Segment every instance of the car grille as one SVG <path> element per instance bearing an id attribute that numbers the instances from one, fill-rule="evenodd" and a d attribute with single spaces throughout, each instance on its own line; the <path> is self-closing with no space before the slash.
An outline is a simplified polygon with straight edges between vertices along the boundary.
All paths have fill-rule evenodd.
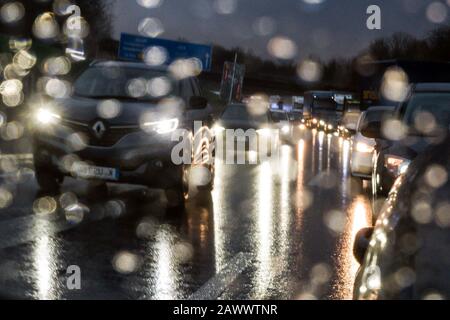
<path id="1" fill-rule="evenodd" d="M 138 126 L 122 127 L 106 127 L 106 131 L 104 133 L 101 138 L 97 138 L 92 128 L 92 124 L 88 124 L 71 121 L 63 121 L 63 125 L 69 128 L 75 132 L 79 133 L 83 135 L 88 138 L 88 145 L 92 146 L 105 147 L 112 147 L 117 143 L 124 137 L 129 134 L 140 131 L 140 129 Z"/>

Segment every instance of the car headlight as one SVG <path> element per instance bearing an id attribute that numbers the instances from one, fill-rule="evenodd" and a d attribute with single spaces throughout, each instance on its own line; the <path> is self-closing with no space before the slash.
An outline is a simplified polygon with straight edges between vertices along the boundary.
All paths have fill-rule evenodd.
<path id="1" fill-rule="evenodd" d="M 42 108 L 37 110 L 35 117 L 38 123 L 44 125 L 50 125 L 58 122 L 61 118 L 59 115 L 47 109 Z"/>
<path id="2" fill-rule="evenodd" d="M 329 124 L 331 125 L 328 125 L 328 130 L 333 130 L 334 129 L 333 125 Z"/>
<path id="3" fill-rule="evenodd" d="M 166 134 L 174 131 L 178 128 L 179 124 L 179 120 L 177 118 L 173 118 L 175 119 L 164 120 L 153 122 L 147 122 L 143 124 L 144 129 L 147 131 L 154 131 L 158 133 L 159 134 Z"/>
<path id="4" fill-rule="evenodd" d="M 326 123 L 324 122 L 326 121 L 320 120 L 319 123 L 320 126 L 324 127 Z"/>
<path id="5" fill-rule="evenodd" d="M 357 152 L 364 153 L 372 153 L 374 151 L 374 147 L 362 142 L 358 142 L 357 144 L 356 142 L 356 148 L 355 148 Z"/>
<path id="6" fill-rule="evenodd" d="M 406 172 L 411 162 L 411 160 L 403 158 L 398 156 L 390 155 L 385 155 L 384 160 L 384 164 L 388 171 L 396 177 L 397 177 Z"/>

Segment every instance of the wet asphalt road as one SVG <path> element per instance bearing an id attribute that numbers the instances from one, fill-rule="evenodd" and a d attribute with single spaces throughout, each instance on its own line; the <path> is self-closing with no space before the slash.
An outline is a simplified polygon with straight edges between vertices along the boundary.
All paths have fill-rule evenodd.
<path id="1" fill-rule="evenodd" d="M 349 167 L 350 143 L 341 138 L 314 131 L 305 131 L 294 145 L 281 147 L 279 161 L 254 165 L 226 165 L 217 159 L 215 188 L 211 195 L 203 195 L 189 203 L 185 212 L 166 212 L 166 199 L 159 192 L 124 186 L 111 186 L 107 194 L 103 189 L 73 180 L 66 180 L 57 202 L 39 195 L 33 176 L 27 172 L 19 179 L 3 176 L 2 184 L 13 196 L 10 206 L 0 211 L 0 286 L 2 296 L 38 299 L 321 299 L 351 299 L 353 281 L 358 265 L 352 254 L 352 243 L 356 232 L 371 221 L 370 205 L 365 192 L 358 181 L 350 178 Z M 78 265 L 81 271 L 81 290 L 68 290 L 66 270 L 71 265 Z M 9 199 L 3 195 L 0 199 L 0 204 Z M 79 204 L 68 208 L 64 203 Z"/>

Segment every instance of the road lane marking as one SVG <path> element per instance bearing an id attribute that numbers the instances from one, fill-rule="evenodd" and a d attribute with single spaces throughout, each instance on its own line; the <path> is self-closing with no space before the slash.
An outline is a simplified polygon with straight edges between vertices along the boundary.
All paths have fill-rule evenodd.
<path id="1" fill-rule="evenodd" d="M 234 256 L 231 260 L 222 270 L 209 280 L 198 290 L 189 297 L 188 300 L 217 300 L 220 296 L 237 278 L 242 272 L 250 266 L 253 259 L 252 255 L 248 253 L 241 252 Z"/>

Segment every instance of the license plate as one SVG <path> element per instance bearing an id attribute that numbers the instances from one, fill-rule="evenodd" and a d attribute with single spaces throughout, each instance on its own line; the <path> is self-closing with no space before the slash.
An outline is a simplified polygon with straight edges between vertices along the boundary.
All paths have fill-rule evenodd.
<path id="1" fill-rule="evenodd" d="M 72 168 L 74 173 L 78 177 L 87 179 L 91 179 L 96 178 L 94 179 L 109 180 L 119 180 L 119 172 L 117 169 L 104 167 L 92 166 L 80 163 L 75 163 Z"/>

